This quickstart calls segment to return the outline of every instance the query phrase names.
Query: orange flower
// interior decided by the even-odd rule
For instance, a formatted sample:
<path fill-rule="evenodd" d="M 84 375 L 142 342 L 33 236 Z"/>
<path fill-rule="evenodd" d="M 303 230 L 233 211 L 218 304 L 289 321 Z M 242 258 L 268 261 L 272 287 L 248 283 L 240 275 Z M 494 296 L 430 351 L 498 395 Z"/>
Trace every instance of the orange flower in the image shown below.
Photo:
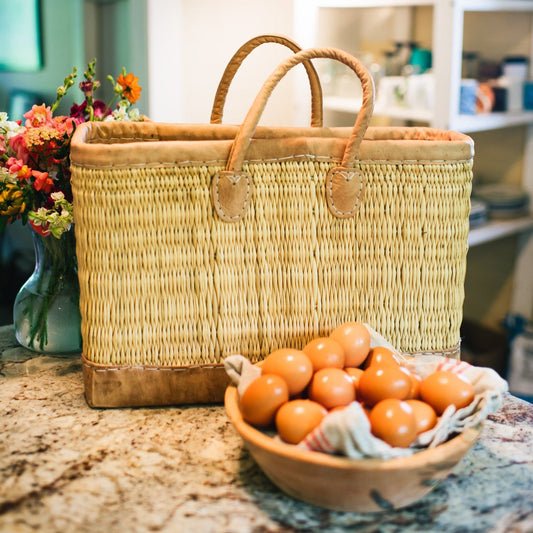
<path fill-rule="evenodd" d="M 142 88 L 138 84 L 138 78 L 131 73 L 129 73 L 125 76 L 121 73 L 117 79 L 117 83 L 123 88 L 122 96 L 128 99 L 131 104 L 135 104 L 138 99 L 140 99 L 140 95 Z"/>
<path fill-rule="evenodd" d="M 45 194 L 49 194 L 54 184 L 53 180 L 49 177 L 48 172 L 38 172 L 40 171 L 32 171 L 32 175 L 36 178 L 34 184 L 34 188 L 38 191 L 42 190 Z"/>
<path fill-rule="evenodd" d="M 32 171 L 27 165 L 23 165 L 20 169 L 17 174 L 18 179 L 21 181 L 29 179 L 32 175 Z"/>

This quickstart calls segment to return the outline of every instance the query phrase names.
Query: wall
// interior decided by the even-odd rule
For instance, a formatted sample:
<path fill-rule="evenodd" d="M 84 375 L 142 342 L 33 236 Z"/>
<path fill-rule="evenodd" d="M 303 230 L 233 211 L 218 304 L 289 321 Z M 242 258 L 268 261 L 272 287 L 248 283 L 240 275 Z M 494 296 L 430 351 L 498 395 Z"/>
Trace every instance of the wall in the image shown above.
<path fill-rule="evenodd" d="M 25 73 L 18 73 L 0 72 L 0 110 L 7 110 L 10 92 L 15 89 L 21 89 L 38 93 L 50 102 L 55 101 L 57 87 L 63 83 L 63 78 L 72 71 L 73 66 L 81 66 L 83 62 L 83 44 L 84 40 L 83 9 L 82 0 L 46 0 L 42 2 L 43 42 L 43 50 L 44 66 L 39 72 Z M 18 43 L 3 43 L 2 46 L 16 46 Z"/>
<path fill-rule="evenodd" d="M 108 73 L 117 78 L 123 67 L 137 75 L 144 92 L 137 106 L 143 112 L 147 112 L 147 79 L 148 75 L 146 33 L 146 0 L 43 0 L 42 5 L 43 39 L 44 67 L 39 72 L 25 73 L 0 72 L 0 110 L 8 110 L 10 92 L 15 89 L 21 89 L 38 93 L 47 104 L 55 101 L 57 88 L 75 66 L 78 71 L 78 82 L 82 79 L 88 61 L 97 57 L 96 76 L 102 83 L 97 96 L 107 102 L 112 96 L 112 85 L 106 80 Z M 60 113 L 67 113 L 73 101 L 82 101 L 81 92 L 74 85 L 59 110 Z M 9 43 L 12 47 L 17 44 Z"/>
<path fill-rule="evenodd" d="M 250 38 L 263 33 L 293 34 L 292 0 L 175 0 L 147 0 L 148 16 L 149 97 L 149 114 L 152 119 L 158 121 L 192 123 L 205 123 L 209 121 L 213 100 L 220 78 L 227 63 L 240 46 Z M 224 123 L 241 123 L 262 83 L 278 63 L 288 54 L 288 50 L 278 45 L 261 46 L 247 59 L 235 78 L 229 93 L 224 114 Z M 262 124 L 293 124 L 293 108 L 286 103 L 292 101 L 292 85 L 290 77 L 281 82 L 267 107 Z"/>
<path fill-rule="evenodd" d="M 148 114 L 148 96 L 149 92 L 148 81 L 147 30 L 147 7 L 146 0 L 85 0 L 84 7 L 85 46 L 84 52 L 85 62 L 97 57 L 97 77 L 102 83 L 97 96 L 106 102 L 110 101 L 113 96 L 112 86 L 107 80 L 107 75 L 112 75 L 115 79 L 121 73 L 123 68 L 137 76 L 142 89 L 141 98 L 135 105 L 143 113 Z"/>
<path fill-rule="evenodd" d="M 23 73 L 0 72 L 0 111 L 8 111 L 10 94 L 14 90 L 24 90 L 39 94 L 38 103 L 45 101 L 50 104 L 55 101 L 57 88 L 76 65 L 83 73 L 83 47 L 84 39 L 83 4 L 81 0 L 44 0 L 42 4 L 42 17 L 43 67 L 39 72 Z M 13 299 L 18 288 L 33 269 L 34 264 L 33 247 L 30 232 L 18 222 L 9 226 L 1 237 L 1 246 L 0 269 L 6 264 L 10 281 L 7 294 L 2 294 L 2 298 L 9 300 Z M 65 98 L 59 112 L 67 112 L 71 104 L 73 95 Z M 9 117 L 19 120 L 23 116 Z M 8 46 L 16 46 L 16 43 L 7 43 Z M 6 275 L 1 271 L 2 277 Z"/>
<path fill-rule="evenodd" d="M 106 79 L 109 73 L 116 78 L 124 67 L 138 76 L 143 90 L 141 100 L 137 106 L 142 112 L 147 113 L 147 88 L 146 0 L 42 0 L 42 34 L 44 66 L 39 72 L 25 73 L 0 72 L 0 111 L 9 111 L 9 97 L 13 90 L 31 91 L 39 95 L 36 104 L 45 101 L 48 105 L 55 101 L 57 88 L 75 66 L 78 71 L 78 81 L 82 79 L 88 60 L 97 57 L 97 78 L 103 83 L 97 97 L 108 102 L 112 94 L 112 86 Z M 9 312 L 2 314 L 2 310 L 9 309 L 19 288 L 33 270 L 34 264 L 34 254 L 30 231 L 18 222 L 9 226 L 0 236 L 0 323 L 8 323 L 12 320 Z M 64 99 L 57 113 L 67 113 L 73 102 L 82 100 L 81 92 L 75 85 Z M 3 43 L 3 46 L 16 46 L 18 43 Z M 22 115 L 10 118 L 20 119 Z"/>

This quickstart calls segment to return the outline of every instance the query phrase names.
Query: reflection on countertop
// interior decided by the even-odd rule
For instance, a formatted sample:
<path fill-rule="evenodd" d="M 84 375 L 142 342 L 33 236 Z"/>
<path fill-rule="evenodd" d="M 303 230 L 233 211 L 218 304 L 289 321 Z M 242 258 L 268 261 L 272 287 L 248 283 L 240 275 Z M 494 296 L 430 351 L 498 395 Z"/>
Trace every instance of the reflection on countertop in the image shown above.
<path fill-rule="evenodd" d="M 35 354 L 18 346 L 11 326 L 2 326 L 0 333 L 0 531 L 84 532 L 143 531 L 182 532 L 259 532 L 332 531 L 442 532 L 533 531 L 533 406 L 508 394 L 502 408 L 487 420 L 481 438 L 448 478 L 420 502 L 402 510 L 377 514 L 359 514 L 328 511 L 293 500 L 282 493 L 268 481 L 243 447 L 242 441 L 231 425 L 221 405 L 103 410 L 89 408 L 85 402 L 79 356 L 47 356 Z"/>

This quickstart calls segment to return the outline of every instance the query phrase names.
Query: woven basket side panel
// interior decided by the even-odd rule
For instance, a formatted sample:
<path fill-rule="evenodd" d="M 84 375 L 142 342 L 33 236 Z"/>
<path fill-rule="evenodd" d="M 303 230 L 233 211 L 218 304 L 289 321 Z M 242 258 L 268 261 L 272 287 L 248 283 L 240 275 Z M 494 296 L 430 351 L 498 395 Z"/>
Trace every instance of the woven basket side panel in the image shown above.
<path fill-rule="evenodd" d="M 215 344 L 216 316 L 218 305 L 214 283 L 214 257 L 208 221 L 213 220 L 208 195 L 210 177 L 197 171 L 192 177 L 186 172 L 178 173 L 157 169 L 148 171 L 136 169 L 111 171 L 75 170 L 72 179 L 75 201 L 78 266 L 84 354 L 90 361 L 107 364 L 185 364 L 211 360 L 219 350 Z"/>
<path fill-rule="evenodd" d="M 236 223 L 224 223 L 213 212 L 208 189 L 217 167 L 185 167 L 121 170 L 94 170 L 75 168 L 73 173 L 84 351 L 86 359 L 103 364 L 180 365 L 219 363 L 229 353 L 241 353 L 257 361 L 279 346 L 302 346 L 311 338 L 329 333 L 337 324 L 354 319 L 366 321 L 392 341 L 402 351 L 444 350 L 458 344 L 466 263 L 471 163 L 360 164 L 366 181 L 365 197 L 355 218 L 335 219 L 327 208 L 324 195 L 325 173 L 335 164 L 312 161 L 250 164 L 255 186 L 253 199 L 243 221 Z"/>
<path fill-rule="evenodd" d="M 360 212 L 360 223 L 356 227 L 354 237 L 358 243 L 357 271 L 352 289 L 358 296 L 358 308 L 362 319 L 373 325 L 404 352 L 443 351 L 459 343 L 464 291 L 471 184 L 471 164 L 414 164 L 383 165 L 362 168 L 368 177 L 368 185 Z"/>

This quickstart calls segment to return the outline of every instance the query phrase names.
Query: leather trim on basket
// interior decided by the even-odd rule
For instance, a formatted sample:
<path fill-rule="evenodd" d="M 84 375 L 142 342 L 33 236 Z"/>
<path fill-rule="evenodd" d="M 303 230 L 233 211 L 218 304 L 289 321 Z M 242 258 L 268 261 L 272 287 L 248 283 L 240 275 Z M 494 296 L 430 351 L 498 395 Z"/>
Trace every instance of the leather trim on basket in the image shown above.
<path fill-rule="evenodd" d="M 95 408 L 130 407 L 222 403 L 226 387 L 230 382 L 223 365 L 200 365 L 176 367 L 166 366 L 137 366 L 119 365 L 115 366 L 101 365 L 90 362 L 82 354 L 82 365 L 87 403 Z"/>
<path fill-rule="evenodd" d="M 223 403 L 225 389 L 231 383 L 222 364 L 174 367 L 170 366 L 122 365 L 111 366 L 97 364 L 89 361 L 82 355 L 82 365 L 86 399 L 91 408 L 137 407 Z M 440 351 L 428 351 L 413 353 L 401 353 L 406 356 L 425 355 L 438 355 L 456 359 L 460 359 L 460 341 L 456 346 Z"/>

